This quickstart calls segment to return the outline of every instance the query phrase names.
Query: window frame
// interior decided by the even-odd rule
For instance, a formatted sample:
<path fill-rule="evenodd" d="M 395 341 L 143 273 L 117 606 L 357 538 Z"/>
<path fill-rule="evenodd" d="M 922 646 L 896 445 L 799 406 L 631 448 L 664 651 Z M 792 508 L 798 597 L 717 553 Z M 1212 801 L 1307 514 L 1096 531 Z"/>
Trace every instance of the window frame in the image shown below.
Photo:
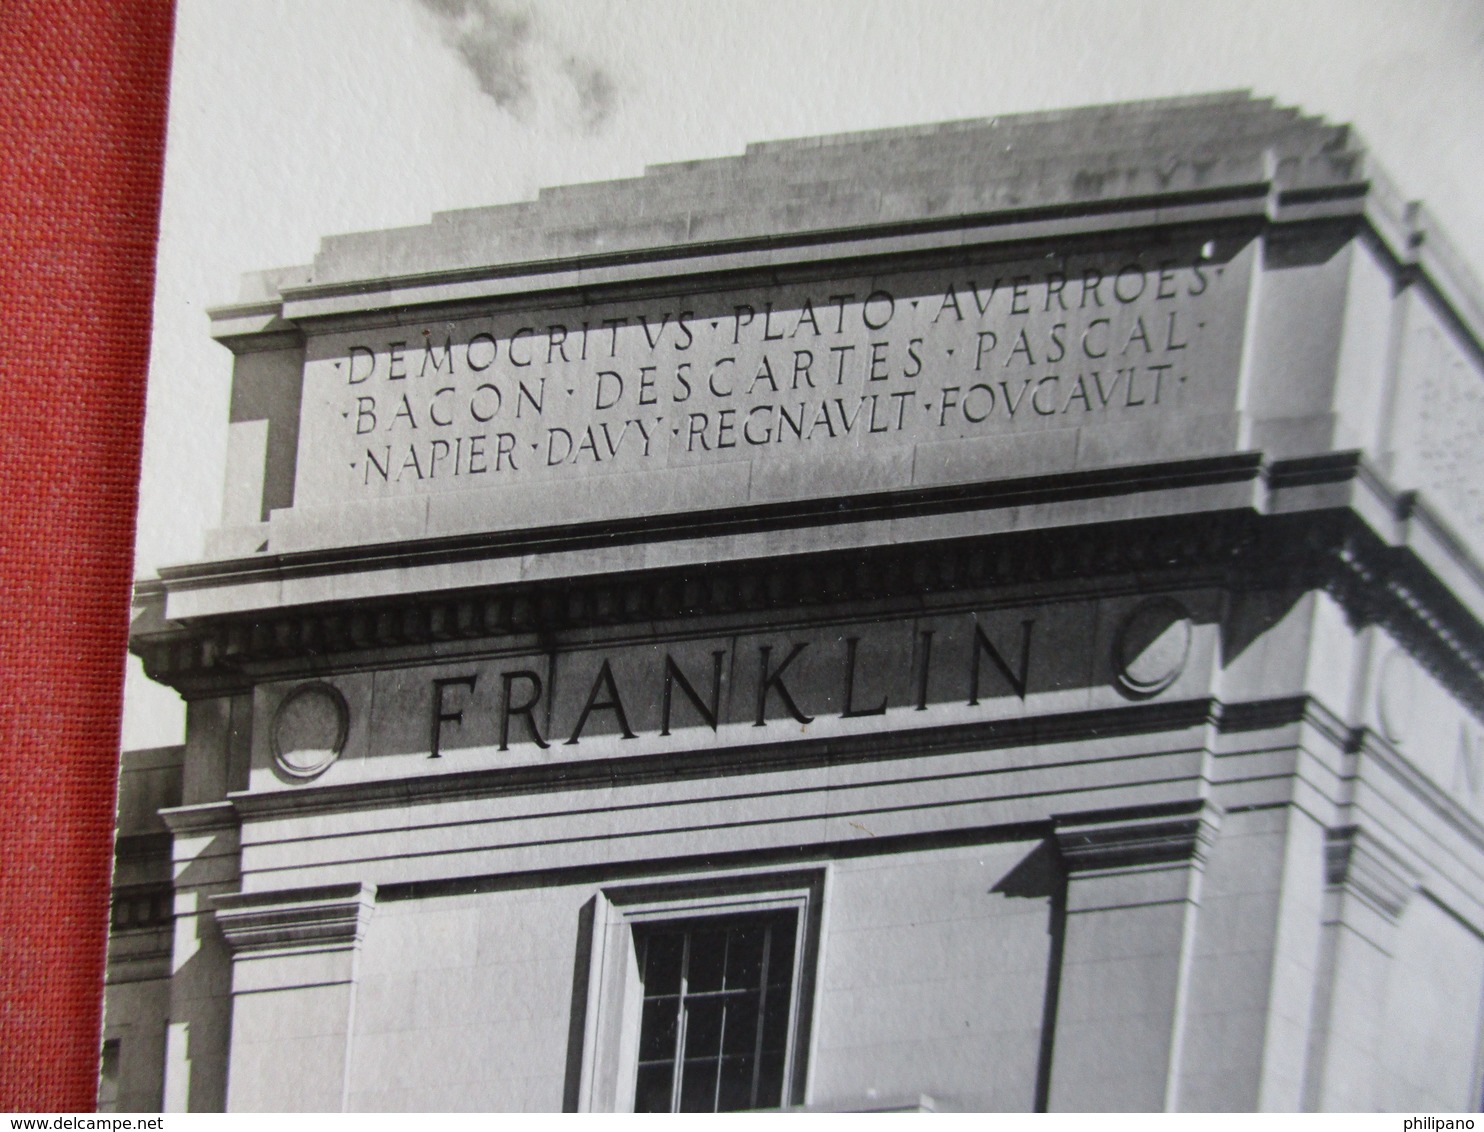
<path fill-rule="evenodd" d="M 783 1075 L 782 1108 L 805 1103 L 825 873 L 820 869 L 691 878 L 606 887 L 594 899 L 578 1110 L 632 1112 L 637 1078 L 640 1028 L 644 993 L 634 929 L 671 922 L 689 924 L 703 920 L 793 910 L 796 914 L 794 968 L 791 976 L 789 1037 Z"/>

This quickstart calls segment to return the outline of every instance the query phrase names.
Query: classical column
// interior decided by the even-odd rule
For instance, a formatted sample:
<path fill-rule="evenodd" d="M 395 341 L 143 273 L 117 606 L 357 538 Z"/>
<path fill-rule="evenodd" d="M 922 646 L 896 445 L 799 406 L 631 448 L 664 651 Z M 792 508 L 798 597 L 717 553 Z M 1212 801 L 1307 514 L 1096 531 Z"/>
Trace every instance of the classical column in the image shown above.
<path fill-rule="evenodd" d="M 1127 811 L 1071 815 L 1055 819 L 1055 838 L 1068 874 L 1063 943 L 1048 1101 L 1051 1111 L 1157 1111 L 1176 1107 L 1181 1025 L 1203 861 L 1217 829 L 1219 814 L 1208 802 L 1198 801 Z"/>
<path fill-rule="evenodd" d="M 354 883 L 276 892 L 228 895 L 216 898 L 216 921 L 233 953 L 231 1069 L 227 1105 L 229 1111 L 339 1111 L 344 1109 L 353 1028 L 357 955 L 374 900 L 374 885 Z"/>
<path fill-rule="evenodd" d="M 1375 1109 L 1376 1060 L 1389 964 L 1400 919 L 1418 880 L 1417 872 L 1361 827 L 1349 826 L 1328 831 L 1326 842 L 1326 902 L 1304 1102 L 1308 1111 L 1371 1111 Z"/>

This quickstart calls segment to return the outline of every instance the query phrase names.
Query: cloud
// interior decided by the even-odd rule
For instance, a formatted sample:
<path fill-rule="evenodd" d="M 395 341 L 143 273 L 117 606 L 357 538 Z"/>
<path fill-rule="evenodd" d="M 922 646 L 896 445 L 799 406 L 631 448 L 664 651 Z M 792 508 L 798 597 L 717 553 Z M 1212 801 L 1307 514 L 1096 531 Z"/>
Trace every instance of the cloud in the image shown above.
<path fill-rule="evenodd" d="M 609 116 L 615 104 L 618 92 L 615 80 L 601 65 L 570 55 L 564 62 L 564 69 L 573 86 L 584 125 L 590 131 L 596 131 Z"/>
<path fill-rule="evenodd" d="M 442 41 L 455 53 L 474 78 L 480 91 L 517 119 L 529 122 L 543 105 L 551 104 L 557 116 L 567 118 L 588 132 L 596 132 L 610 118 L 619 92 L 617 82 L 600 62 L 563 46 L 541 22 L 536 9 L 521 0 L 415 0 L 416 4 L 435 18 Z"/>

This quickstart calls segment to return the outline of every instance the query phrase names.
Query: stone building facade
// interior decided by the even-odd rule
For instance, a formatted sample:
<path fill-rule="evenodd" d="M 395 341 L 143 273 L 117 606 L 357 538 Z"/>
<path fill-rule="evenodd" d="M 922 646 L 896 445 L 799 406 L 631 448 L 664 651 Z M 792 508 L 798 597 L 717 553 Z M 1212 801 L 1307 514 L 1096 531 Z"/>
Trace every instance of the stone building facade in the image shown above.
<path fill-rule="evenodd" d="M 438 215 L 429 226 L 327 238 L 312 265 L 255 276 L 212 326 L 235 360 L 224 516 L 204 559 L 140 583 L 132 649 L 189 703 L 183 748 L 126 754 L 104 1056 L 109 1104 L 172 1109 L 1469 1109 L 1478 1106 L 1484 973 L 1483 361 L 1479 294 L 1422 211 L 1400 200 L 1352 132 L 1244 95 L 1219 95 L 758 145 L 739 157 L 658 167 L 633 180 L 549 190 L 532 202 Z"/>

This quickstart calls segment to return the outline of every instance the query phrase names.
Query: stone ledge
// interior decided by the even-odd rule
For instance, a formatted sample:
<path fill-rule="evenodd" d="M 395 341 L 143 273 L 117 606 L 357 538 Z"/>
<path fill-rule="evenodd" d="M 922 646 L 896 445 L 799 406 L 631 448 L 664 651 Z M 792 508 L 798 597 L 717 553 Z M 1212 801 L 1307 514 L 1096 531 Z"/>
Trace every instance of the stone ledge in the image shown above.
<path fill-rule="evenodd" d="M 1126 869 L 1189 862 L 1201 865 L 1215 840 L 1220 821 L 1220 812 L 1203 798 L 1170 806 L 1131 812 L 1114 811 L 1053 817 L 1055 841 L 1064 864 L 1073 873 Z"/>
<path fill-rule="evenodd" d="M 1417 872 L 1361 828 L 1352 825 L 1327 830 L 1325 848 L 1326 881 L 1329 886 L 1351 893 L 1393 923 L 1399 919 L 1419 880 Z"/>
<path fill-rule="evenodd" d="M 224 895 L 213 898 L 216 920 L 234 953 L 354 947 L 362 938 L 375 897 L 375 886 L 361 883 L 334 885 L 278 892 Z"/>

